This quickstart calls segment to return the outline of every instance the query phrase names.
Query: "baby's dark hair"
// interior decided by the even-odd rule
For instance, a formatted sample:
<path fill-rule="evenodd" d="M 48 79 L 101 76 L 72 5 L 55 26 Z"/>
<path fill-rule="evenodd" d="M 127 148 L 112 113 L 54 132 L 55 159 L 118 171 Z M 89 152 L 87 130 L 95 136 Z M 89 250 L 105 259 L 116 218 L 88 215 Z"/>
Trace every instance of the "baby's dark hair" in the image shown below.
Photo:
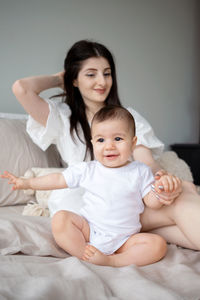
<path fill-rule="evenodd" d="M 135 135 L 135 121 L 132 115 L 128 110 L 123 107 L 115 105 L 109 105 L 105 106 L 96 113 L 92 119 L 91 128 L 92 130 L 92 125 L 97 122 L 98 123 L 109 120 L 122 120 L 127 122 L 129 126 L 129 127 L 132 131 L 134 137 Z"/>

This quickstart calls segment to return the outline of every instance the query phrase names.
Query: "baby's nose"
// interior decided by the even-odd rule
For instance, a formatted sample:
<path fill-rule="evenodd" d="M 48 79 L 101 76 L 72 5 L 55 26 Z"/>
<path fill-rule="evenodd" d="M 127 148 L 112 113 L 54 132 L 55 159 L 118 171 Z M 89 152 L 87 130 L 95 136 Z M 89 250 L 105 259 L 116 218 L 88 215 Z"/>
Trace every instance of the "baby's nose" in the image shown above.
<path fill-rule="evenodd" d="M 106 143 L 106 149 L 113 149 L 115 146 L 114 142 L 110 140 L 109 139 Z"/>

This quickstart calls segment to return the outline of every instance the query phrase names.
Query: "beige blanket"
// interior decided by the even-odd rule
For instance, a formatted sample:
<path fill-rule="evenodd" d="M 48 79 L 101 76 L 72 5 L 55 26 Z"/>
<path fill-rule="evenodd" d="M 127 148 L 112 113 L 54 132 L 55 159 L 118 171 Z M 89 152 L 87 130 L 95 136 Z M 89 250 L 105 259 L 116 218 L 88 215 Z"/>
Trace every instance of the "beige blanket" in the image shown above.
<path fill-rule="evenodd" d="M 179 299 L 200 300 L 200 252 L 176 247 L 175 245 L 168 245 L 168 252 L 166 257 L 158 263 L 143 267 L 137 267 L 133 265 L 127 267 L 117 268 L 97 266 L 81 261 L 74 257 L 72 257 L 57 247 L 53 239 L 50 228 L 50 219 L 45 217 L 38 217 L 22 216 L 21 213 L 23 207 L 1 207 L 0 213 L 0 299 L 38 300 L 42 299 L 53 300 L 57 299 L 84 300 L 102 300 L 106 299 L 137 300 L 155 299 L 172 300 Z M 27 255 L 19 254 L 19 251 Z"/>
<path fill-rule="evenodd" d="M 174 245 L 169 245 L 167 256 L 158 263 L 144 267 L 139 268 L 133 265 L 121 268 L 117 268 L 97 266 L 78 260 L 58 248 L 52 236 L 50 225 L 50 218 L 44 217 L 22 216 L 22 211 L 29 200 L 33 200 L 31 195 L 26 195 L 21 191 L 12 191 L 5 181 L 1 180 L 0 187 L 0 300 L 84 300 L 102 300 L 106 299 L 113 300 L 117 299 L 126 300 L 155 300 L 159 299 L 166 300 L 200 300 L 200 252 L 179 248 Z M 29 169 L 34 167 L 45 168 L 60 168 L 60 159 L 56 150 L 51 147 L 45 152 L 38 148 L 30 139 L 26 132 L 25 125 L 25 120 L 16 120 L 13 115 L 9 116 L 0 114 L 0 134 L 1 148 L 0 165 L 1 171 L 8 170 L 17 175 L 22 175 Z M 188 166 L 172 152 L 165 152 L 158 162 L 168 171 L 188 180 L 193 180 Z M 37 205 L 43 205 L 44 196 L 39 200 L 36 194 Z M 16 204 L 21 206 L 2 207 Z"/>

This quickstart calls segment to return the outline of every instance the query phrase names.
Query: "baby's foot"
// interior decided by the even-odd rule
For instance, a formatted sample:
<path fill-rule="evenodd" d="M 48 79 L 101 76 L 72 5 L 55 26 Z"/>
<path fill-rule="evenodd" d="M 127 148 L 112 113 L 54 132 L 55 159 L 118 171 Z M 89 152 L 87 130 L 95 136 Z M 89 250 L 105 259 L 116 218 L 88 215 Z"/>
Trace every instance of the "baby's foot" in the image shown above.
<path fill-rule="evenodd" d="M 98 249 L 91 245 L 86 245 L 84 253 L 82 259 L 91 263 L 98 265 L 110 265 L 110 257 L 104 254 L 98 250 Z"/>

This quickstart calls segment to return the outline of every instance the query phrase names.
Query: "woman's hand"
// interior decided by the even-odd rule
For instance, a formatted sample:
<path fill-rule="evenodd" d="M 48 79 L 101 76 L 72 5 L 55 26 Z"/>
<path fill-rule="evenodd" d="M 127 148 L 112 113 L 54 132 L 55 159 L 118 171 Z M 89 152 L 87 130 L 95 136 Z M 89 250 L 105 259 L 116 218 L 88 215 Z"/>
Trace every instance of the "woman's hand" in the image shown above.
<path fill-rule="evenodd" d="M 160 179 L 161 176 L 169 174 L 166 172 L 168 171 L 163 170 L 165 169 L 161 169 L 155 173 L 155 180 Z"/>
<path fill-rule="evenodd" d="M 64 90 L 64 77 L 65 71 L 60 71 L 62 72 L 59 72 L 53 75 L 56 76 L 58 79 L 58 87 L 59 87 Z"/>
<path fill-rule="evenodd" d="M 175 199 L 179 196 L 182 191 L 182 183 L 180 179 L 174 175 L 169 174 L 164 170 L 159 170 L 155 175 L 155 182 L 153 186 L 152 185 L 152 190 L 156 193 L 157 197 L 162 204 L 164 205 L 168 205 L 172 204 Z"/>

